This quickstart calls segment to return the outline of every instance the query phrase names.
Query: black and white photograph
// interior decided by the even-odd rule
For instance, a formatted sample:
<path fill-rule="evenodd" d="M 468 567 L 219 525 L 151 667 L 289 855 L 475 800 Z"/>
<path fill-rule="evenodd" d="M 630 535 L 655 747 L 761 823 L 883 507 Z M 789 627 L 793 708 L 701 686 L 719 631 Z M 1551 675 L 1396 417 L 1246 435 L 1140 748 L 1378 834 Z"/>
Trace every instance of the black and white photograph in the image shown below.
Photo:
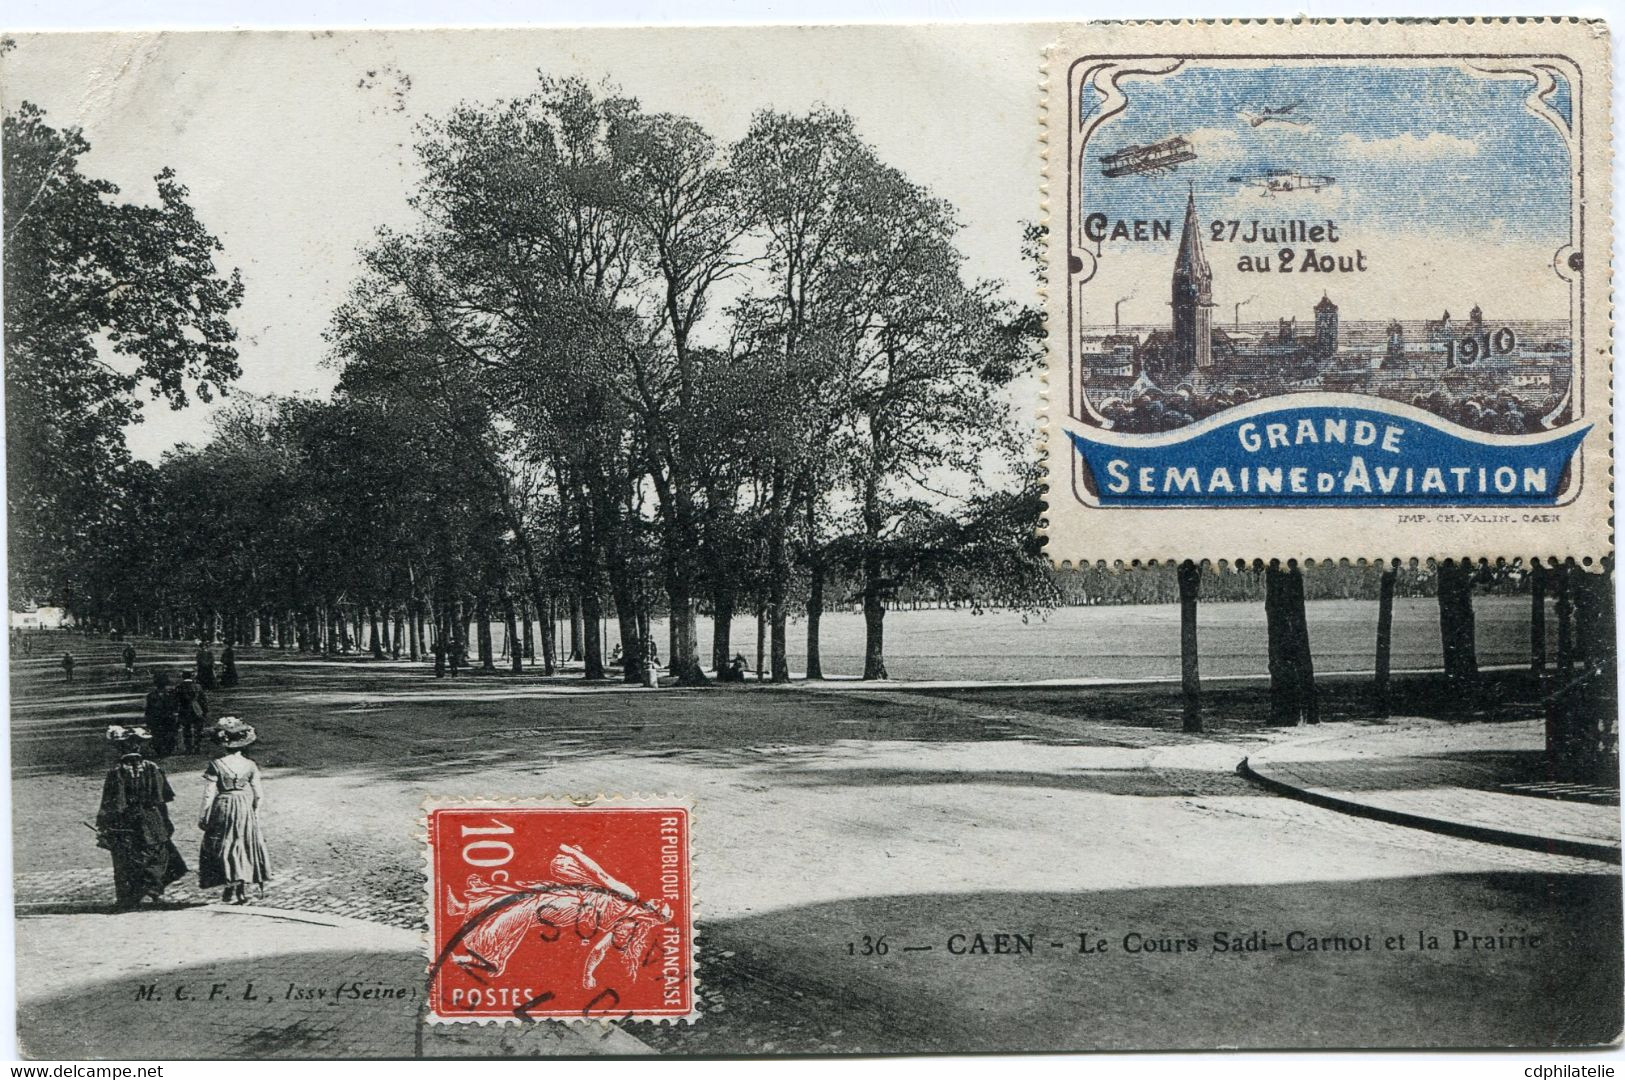
<path fill-rule="evenodd" d="M 1624 1001 L 1614 562 L 1607 530 L 1586 548 L 1450 547 L 1466 522 L 1437 507 L 1418 546 L 1371 550 L 1361 529 L 1303 559 L 1291 505 L 1245 511 L 1261 544 L 1211 559 L 1199 508 L 1132 526 L 1180 558 L 1144 560 L 1097 529 L 1086 559 L 1056 553 L 1045 423 L 1077 391 L 1124 431 L 1169 432 L 1249 405 L 1228 383 L 1176 418 L 1181 281 L 1208 366 L 1286 397 L 1339 379 L 1519 445 L 1575 419 L 1579 360 L 1561 289 L 1510 309 L 1490 277 L 1414 287 L 1414 309 L 1459 294 L 1457 318 L 1516 336 L 1504 364 L 1442 383 L 1443 349 L 1479 331 L 1432 326 L 1367 282 L 1246 308 L 1192 171 L 1126 176 L 1111 194 L 1155 189 L 1176 225 L 1119 264 L 1147 268 L 1069 331 L 1052 316 L 1067 247 L 1048 84 L 1087 51 L 1088 25 L 925 23 L 915 25 L 32 33 L 0 35 L 11 842 L 18 1055 L 37 1060 L 432 1059 L 1618 1047 Z M 1257 156 L 1203 161 L 1214 191 L 1293 219 Z M 1335 104 L 1257 85 L 1237 130 L 1327 121 Z M 1293 52 L 1296 28 L 1214 27 L 1214 48 Z M 1164 137 L 1161 117 L 1138 104 L 1107 151 Z M 1304 23 L 1301 32 L 1358 53 L 1359 28 Z M 1142 104 L 1170 69 L 1123 76 Z M 1518 211 L 1551 231 L 1570 221 L 1524 201 Z M 1180 108 L 1207 109 L 1198 69 Z M 1426 87 L 1480 86 L 1453 68 Z"/>

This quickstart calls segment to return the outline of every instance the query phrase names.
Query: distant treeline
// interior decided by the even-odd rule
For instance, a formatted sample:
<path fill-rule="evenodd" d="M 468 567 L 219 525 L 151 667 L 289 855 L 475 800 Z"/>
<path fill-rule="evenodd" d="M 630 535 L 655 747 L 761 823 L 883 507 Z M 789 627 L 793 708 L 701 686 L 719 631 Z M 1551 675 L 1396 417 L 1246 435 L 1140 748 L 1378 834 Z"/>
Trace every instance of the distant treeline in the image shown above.
<path fill-rule="evenodd" d="M 1058 606 L 1177 603 L 1180 599 L 1175 565 L 1164 565 L 1121 568 L 1102 566 L 1060 568 L 1051 572 Z M 1378 600 L 1382 570 L 1380 563 L 1324 562 L 1304 566 L 1303 577 L 1306 600 Z M 1264 602 L 1266 585 L 1262 566 L 1207 568 L 1200 578 L 1200 598 L 1207 602 Z M 1030 608 L 1030 598 L 986 596 L 973 597 L 905 590 L 899 597 L 898 607 Z M 1479 594 L 1507 595 L 1528 594 L 1530 576 L 1524 563 L 1480 567 L 1472 583 Z M 1428 563 L 1401 566 L 1395 580 L 1395 594 L 1402 597 L 1437 597 L 1439 573 Z"/>

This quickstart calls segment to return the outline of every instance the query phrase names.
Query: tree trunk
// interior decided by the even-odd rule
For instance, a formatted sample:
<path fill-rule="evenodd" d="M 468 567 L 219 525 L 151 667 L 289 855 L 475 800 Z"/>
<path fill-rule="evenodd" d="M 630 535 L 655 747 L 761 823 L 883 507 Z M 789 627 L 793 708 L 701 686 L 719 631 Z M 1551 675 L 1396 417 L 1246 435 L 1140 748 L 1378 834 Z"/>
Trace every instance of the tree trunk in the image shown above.
<path fill-rule="evenodd" d="M 477 623 L 479 658 L 482 671 L 495 672 L 494 655 L 490 615 L 487 593 L 482 589 L 476 598 L 475 616 Z"/>
<path fill-rule="evenodd" d="M 822 564 L 815 558 L 811 567 L 810 589 L 806 605 L 807 621 L 806 662 L 808 680 L 822 680 L 824 676 L 821 665 L 820 632 L 824 590 L 824 572 Z"/>
<path fill-rule="evenodd" d="M 1572 667 L 1574 656 L 1572 627 L 1573 599 L 1571 580 L 1572 561 L 1566 561 L 1556 566 L 1557 592 L 1555 605 L 1558 624 L 1558 636 L 1556 665 L 1560 674 L 1566 678 Z"/>
<path fill-rule="evenodd" d="M 1391 692 L 1390 679 L 1392 632 L 1394 597 L 1397 578 L 1397 568 L 1390 564 L 1382 570 L 1379 586 L 1379 602 L 1375 659 L 1375 697 L 1378 717 L 1387 717 L 1391 710 Z"/>
<path fill-rule="evenodd" d="M 680 685 L 687 686 L 704 685 L 707 681 L 698 659 L 696 620 L 692 593 L 686 576 L 673 571 L 669 577 L 667 590 L 670 613 L 668 651 L 668 666 Z"/>
<path fill-rule="evenodd" d="M 790 572 L 786 534 L 789 528 L 789 517 L 794 511 L 794 504 L 786 490 L 782 472 L 774 477 L 774 503 L 769 521 L 767 558 L 768 580 L 767 612 L 770 652 L 771 680 L 776 683 L 786 683 L 790 679 L 786 646 L 786 602 Z"/>
<path fill-rule="evenodd" d="M 1310 660 L 1301 572 L 1295 565 L 1286 567 L 1273 560 L 1266 571 L 1266 613 L 1271 685 L 1271 723 L 1280 726 L 1291 726 L 1305 721 L 1314 722 L 1318 719 L 1315 708 L 1312 667 L 1308 666 Z"/>
<path fill-rule="evenodd" d="M 731 588 L 718 586 L 713 592 L 713 612 L 712 669 L 720 674 L 731 660 L 731 623 L 734 611 L 734 596 Z"/>
<path fill-rule="evenodd" d="M 1307 622 L 1304 578 L 1300 569 L 1293 566 L 1288 583 L 1288 596 L 1292 618 L 1292 639 L 1299 682 L 1299 697 L 1304 722 L 1318 725 L 1318 692 L 1315 684 L 1311 644 Z"/>
<path fill-rule="evenodd" d="M 863 607 L 865 626 L 865 651 L 863 680 L 884 680 L 889 678 L 884 659 L 884 621 L 886 609 L 877 589 L 868 587 L 864 592 Z"/>
<path fill-rule="evenodd" d="M 582 646 L 584 613 L 584 604 L 582 598 L 573 593 L 570 598 L 570 625 L 569 634 L 570 654 L 568 658 L 571 662 L 583 660 L 584 655 Z M 589 677 L 602 677 L 602 670 L 598 675 Z"/>
<path fill-rule="evenodd" d="M 519 640 L 515 607 L 512 597 L 504 590 L 502 596 L 505 612 L 506 623 L 505 630 L 505 643 L 509 655 L 511 671 L 516 674 L 522 673 L 523 669 L 524 650 Z"/>
<path fill-rule="evenodd" d="M 635 599 L 630 588 L 623 586 L 614 592 L 618 628 L 622 649 L 622 676 L 624 683 L 641 683 L 644 660 L 644 642 Z"/>
<path fill-rule="evenodd" d="M 460 598 L 453 602 L 449 615 L 452 624 L 448 629 L 449 646 L 451 651 L 451 666 L 453 673 L 467 661 L 467 620 L 464 613 L 465 604 Z"/>
<path fill-rule="evenodd" d="M 756 661 L 757 681 L 762 681 L 766 676 L 764 664 L 765 618 L 765 610 L 758 604 L 756 616 Z"/>
<path fill-rule="evenodd" d="M 523 658 L 529 661 L 534 667 L 535 655 L 535 635 L 532 614 L 528 604 L 524 604 L 521 614 L 522 620 L 522 639 L 521 646 Z"/>
<path fill-rule="evenodd" d="M 1452 689 L 1451 702 L 1458 707 L 1469 708 L 1475 703 L 1477 687 L 1476 652 L 1472 595 L 1474 568 L 1464 560 L 1445 560 L 1438 564 L 1438 598 L 1441 640 L 1446 678 Z"/>
<path fill-rule="evenodd" d="M 1596 573 L 1580 570 L 1576 626 L 1581 655 L 1585 661 L 1585 676 L 1580 687 L 1579 709 L 1586 769 L 1597 782 L 1617 786 L 1619 776 L 1617 755 L 1619 726 L 1617 644 L 1614 578 L 1611 558 L 1605 561 L 1606 572 Z"/>
<path fill-rule="evenodd" d="M 1530 633 L 1531 655 L 1531 671 L 1538 679 L 1544 675 L 1546 666 L 1546 621 L 1545 614 L 1546 586 L 1546 570 L 1542 562 L 1537 559 L 1532 563 L 1530 574 L 1531 612 Z"/>
<path fill-rule="evenodd" d="M 543 672 L 545 676 L 552 676 L 556 669 L 555 620 L 555 599 L 550 595 L 544 599 L 543 610 L 538 614 L 542 619 L 541 627 L 543 658 Z"/>
<path fill-rule="evenodd" d="M 780 575 L 774 574 L 770 582 L 768 610 L 771 680 L 776 683 L 787 683 L 790 679 L 787 655 L 787 638 L 786 629 L 787 613 L 785 608 L 786 592 L 786 583 Z"/>
<path fill-rule="evenodd" d="M 601 680 L 605 678 L 604 660 L 599 629 L 602 616 L 600 600 L 596 593 L 587 593 L 579 598 L 579 605 L 573 604 L 572 619 L 572 647 L 579 647 L 585 668 L 584 678 L 591 680 Z M 578 626 L 581 632 L 577 633 Z"/>
<path fill-rule="evenodd" d="M 1179 565 L 1177 573 L 1181 608 L 1181 662 L 1183 709 L 1183 731 L 1195 733 L 1202 731 L 1198 644 L 1197 607 L 1201 577 L 1201 567 L 1189 559 Z"/>

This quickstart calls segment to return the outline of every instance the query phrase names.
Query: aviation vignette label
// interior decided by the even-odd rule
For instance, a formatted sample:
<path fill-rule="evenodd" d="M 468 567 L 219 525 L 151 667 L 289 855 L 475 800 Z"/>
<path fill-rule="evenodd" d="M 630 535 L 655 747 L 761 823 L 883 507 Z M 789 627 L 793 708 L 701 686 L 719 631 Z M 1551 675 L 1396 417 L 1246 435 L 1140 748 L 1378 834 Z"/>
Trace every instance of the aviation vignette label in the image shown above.
<path fill-rule="evenodd" d="M 1047 398 L 1049 554 L 1055 559 L 1601 556 L 1610 550 L 1611 468 L 1606 39 L 1589 23 L 1372 25 L 1353 38 L 1333 23 L 1287 25 L 1096 25 L 1050 49 L 1048 121 L 1050 377 Z"/>

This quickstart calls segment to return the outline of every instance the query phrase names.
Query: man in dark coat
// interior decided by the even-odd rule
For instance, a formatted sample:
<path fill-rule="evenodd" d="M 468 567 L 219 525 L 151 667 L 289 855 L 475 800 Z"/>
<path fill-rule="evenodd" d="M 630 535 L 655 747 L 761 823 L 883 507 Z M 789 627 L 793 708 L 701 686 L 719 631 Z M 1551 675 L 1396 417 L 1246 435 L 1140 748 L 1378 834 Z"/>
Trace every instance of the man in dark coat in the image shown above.
<path fill-rule="evenodd" d="M 199 685 L 205 689 L 215 689 L 214 657 L 211 650 L 200 639 L 196 656 L 196 676 Z"/>
<path fill-rule="evenodd" d="M 125 679 L 130 679 L 134 677 L 134 672 L 137 656 L 134 646 L 127 643 L 122 651 L 121 657 L 123 662 Z"/>
<path fill-rule="evenodd" d="M 153 676 L 153 687 L 146 695 L 144 709 L 145 728 L 153 735 L 155 756 L 161 758 L 174 753 L 178 726 L 175 697 L 169 686 L 169 678 L 165 673 L 155 672 Z"/>
<path fill-rule="evenodd" d="M 175 690 L 175 705 L 179 729 L 182 735 L 182 742 L 187 753 L 196 752 L 200 732 L 207 726 L 208 704 L 206 691 L 194 681 L 191 672 L 183 672 L 181 684 Z"/>
<path fill-rule="evenodd" d="M 65 674 L 65 681 L 72 684 L 75 664 L 75 660 L 71 652 L 65 652 L 60 662 Z"/>
<path fill-rule="evenodd" d="M 238 682 L 238 677 L 234 647 L 229 642 L 225 647 L 221 655 L 222 670 L 221 677 L 221 686 L 226 687 L 235 687 Z"/>
<path fill-rule="evenodd" d="M 188 873 L 185 862 L 172 840 L 174 829 L 166 807 L 175 797 L 162 768 L 142 754 L 148 733 L 142 729 L 110 728 L 107 736 L 119 751 L 120 759 L 107 775 L 96 820 L 97 845 L 111 852 L 114 866 L 114 885 L 119 910 L 135 908 L 144 896 L 157 900 L 167 886 Z"/>

